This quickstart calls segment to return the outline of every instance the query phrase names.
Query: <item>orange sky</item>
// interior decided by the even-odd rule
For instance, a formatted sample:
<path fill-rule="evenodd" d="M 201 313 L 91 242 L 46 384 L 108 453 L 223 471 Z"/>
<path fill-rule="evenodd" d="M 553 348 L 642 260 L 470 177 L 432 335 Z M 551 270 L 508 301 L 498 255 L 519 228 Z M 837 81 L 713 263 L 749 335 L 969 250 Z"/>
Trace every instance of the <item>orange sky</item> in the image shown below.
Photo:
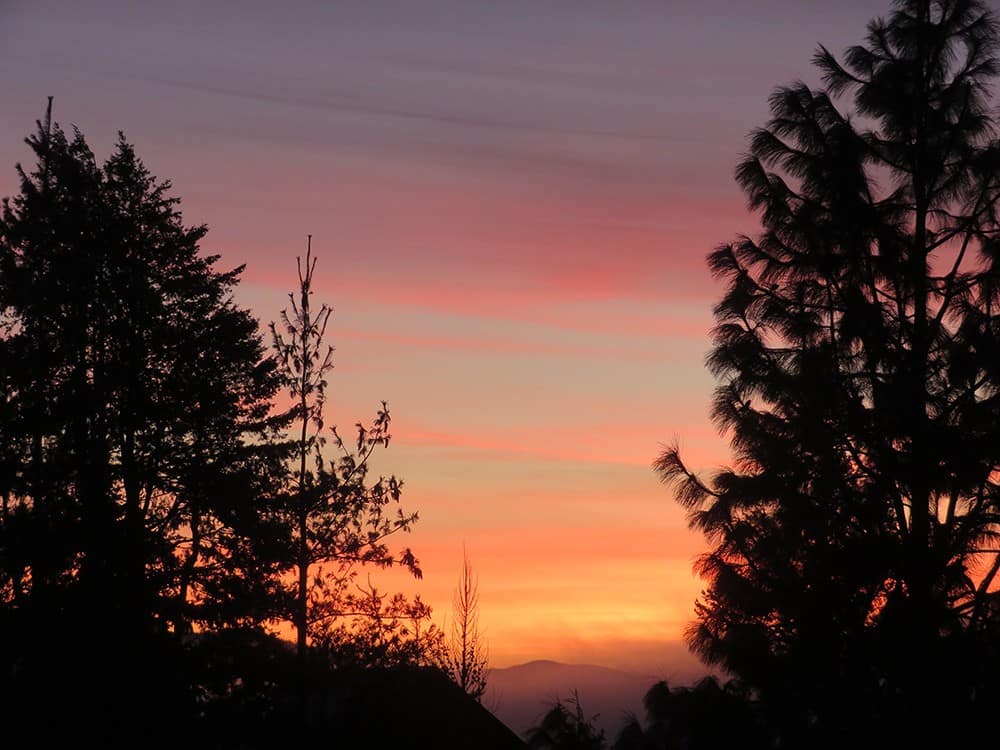
<path fill-rule="evenodd" d="M 14 162 L 29 158 L 22 141 L 53 94 L 57 121 L 78 124 L 102 159 L 121 128 L 156 175 L 172 178 L 188 223 L 209 223 L 205 251 L 222 254 L 224 265 L 249 264 L 238 297 L 265 322 L 278 317 L 309 232 L 319 261 L 316 296 L 336 308 L 330 334 L 337 349 L 327 420 L 348 427 L 388 400 L 396 438 L 378 466 L 405 479 L 404 504 L 422 517 L 409 539 L 426 572 L 419 584 L 390 577 L 380 584 L 420 591 L 440 619 L 448 611 L 465 543 L 480 580 L 481 614 L 495 667 L 539 657 L 665 671 L 658 648 L 679 637 L 700 587 L 690 568 L 703 544 L 649 469 L 661 444 L 679 436 L 692 466 L 723 463 L 727 450 L 707 420 L 712 383 L 703 366 L 713 302 L 720 292 L 703 264 L 709 249 L 755 226 L 730 176 L 749 130 L 765 121 L 767 93 L 777 84 L 812 75 L 807 61 L 819 40 L 837 50 L 857 39 L 877 6 L 864 2 L 770 0 L 745 7 L 719 0 L 699 2 L 571 3 L 371 0 L 363 3 L 269 2 L 130 4 L 111 0 L 38 2 L 0 3 L 0 196 L 16 191 Z"/>

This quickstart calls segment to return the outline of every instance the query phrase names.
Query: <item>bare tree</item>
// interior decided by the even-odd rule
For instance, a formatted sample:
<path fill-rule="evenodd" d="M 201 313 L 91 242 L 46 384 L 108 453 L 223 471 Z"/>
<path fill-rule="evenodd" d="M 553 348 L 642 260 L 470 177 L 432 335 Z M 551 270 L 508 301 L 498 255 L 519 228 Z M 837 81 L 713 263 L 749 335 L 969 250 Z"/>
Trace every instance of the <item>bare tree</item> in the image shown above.
<path fill-rule="evenodd" d="M 441 667 L 456 684 L 477 701 L 481 701 L 487 685 L 488 657 L 488 643 L 479 628 L 479 604 L 478 575 L 474 574 L 467 554 L 463 546 L 463 565 L 459 585 L 454 594 L 453 605 L 454 619 L 441 658 Z"/>

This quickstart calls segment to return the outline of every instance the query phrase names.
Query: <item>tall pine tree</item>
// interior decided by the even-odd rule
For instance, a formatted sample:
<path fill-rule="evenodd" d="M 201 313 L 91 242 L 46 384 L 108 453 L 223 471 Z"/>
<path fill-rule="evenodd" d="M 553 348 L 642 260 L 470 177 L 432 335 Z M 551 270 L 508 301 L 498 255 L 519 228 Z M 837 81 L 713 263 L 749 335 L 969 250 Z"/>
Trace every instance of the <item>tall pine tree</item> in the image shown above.
<path fill-rule="evenodd" d="M 941 736 L 976 725 L 979 704 L 996 696 L 998 538 L 1000 386 L 1000 151 L 988 98 L 998 71 L 996 17 L 978 0 L 899 0 L 888 18 L 871 22 L 865 43 L 848 49 L 841 60 L 821 47 L 814 58 L 826 87 L 816 91 L 800 83 L 773 92 L 771 122 L 752 136 L 750 154 L 736 172 L 751 207 L 761 212 L 762 233 L 722 246 L 710 255 L 710 268 L 728 287 L 718 306 L 709 368 L 719 379 L 712 417 L 730 437 L 736 464 L 705 479 L 688 470 L 674 447 L 664 451 L 654 466 L 711 544 L 698 567 L 707 582 L 688 641 L 705 660 L 745 679 L 769 709 L 784 741 L 830 742 Z"/>

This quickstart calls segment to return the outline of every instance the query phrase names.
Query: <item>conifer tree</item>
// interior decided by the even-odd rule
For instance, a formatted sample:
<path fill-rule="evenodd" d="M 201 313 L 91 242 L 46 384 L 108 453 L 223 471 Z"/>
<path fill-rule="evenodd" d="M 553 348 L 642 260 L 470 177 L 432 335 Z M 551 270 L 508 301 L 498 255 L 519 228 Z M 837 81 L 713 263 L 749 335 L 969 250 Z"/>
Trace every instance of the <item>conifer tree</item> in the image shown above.
<path fill-rule="evenodd" d="M 19 168 L 20 194 L 4 201 L 0 222 L 0 408 L 3 432 L 0 442 L 0 613 L 8 643 L 19 644 L 5 674 L 21 680 L 37 672 L 48 651 L 58 652 L 52 684 L 85 696 L 99 693 L 71 680 L 123 679 L 144 671 L 154 642 L 191 631 L 266 620 L 271 572 L 257 540 L 265 538 L 259 504 L 275 465 L 269 446 L 274 427 L 267 415 L 278 381 L 253 317 L 231 299 L 242 269 L 216 271 L 217 257 L 201 253 L 205 226 L 185 227 L 169 182 L 156 180 L 121 135 L 111 156 L 100 166 L 80 132 L 68 136 L 49 117 L 27 141 L 38 163 L 32 172 Z"/>
<path fill-rule="evenodd" d="M 747 680 L 774 713 L 786 743 L 799 734 L 833 743 L 844 737 L 927 738 L 976 725 L 976 705 L 997 694 L 996 661 L 1000 445 L 995 427 L 1000 423 L 1000 151 L 988 97 L 998 72 L 997 18 L 978 0 L 899 0 L 888 17 L 871 22 L 865 43 L 849 48 L 841 60 L 821 46 L 814 58 L 825 85 L 816 91 L 798 82 L 771 95 L 772 120 L 752 136 L 749 155 L 735 173 L 751 207 L 761 213 L 762 233 L 720 246 L 709 258 L 710 268 L 728 287 L 718 306 L 708 367 L 719 379 L 712 415 L 730 437 L 736 464 L 707 478 L 687 469 L 673 446 L 654 465 L 711 545 L 697 567 L 707 582 L 688 641 L 705 660 Z"/>
<path fill-rule="evenodd" d="M 292 445 L 294 454 L 286 497 L 286 517 L 292 543 L 284 568 L 295 577 L 288 616 L 296 632 L 297 653 L 304 659 L 310 639 L 318 637 L 327 645 L 344 640 L 345 632 L 338 621 L 353 618 L 410 618 L 410 611 L 383 612 L 380 605 L 373 612 L 371 591 L 355 585 L 356 574 L 365 566 L 380 568 L 402 566 L 418 578 L 422 575 L 416 556 L 407 546 L 395 554 L 388 548 L 387 537 L 410 530 L 418 514 L 404 512 L 399 506 L 403 483 L 392 474 L 369 482 L 370 459 L 377 449 L 389 446 L 391 418 L 385 401 L 370 426 L 358 423 L 354 446 L 347 445 L 334 426 L 330 432 L 337 457 L 330 463 L 325 455 L 324 412 L 328 374 L 333 368 L 333 348 L 324 340 L 332 309 L 324 303 L 316 310 L 311 301 L 316 260 L 311 253 L 311 235 L 305 261 L 298 260 L 299 289 L 289 295 L 290 309 L 281 312 L 281 324 L 271 323 L 272 342 L 280 364 L 281 376 L 294 404 L 288 415 L 295 427 Z"/>

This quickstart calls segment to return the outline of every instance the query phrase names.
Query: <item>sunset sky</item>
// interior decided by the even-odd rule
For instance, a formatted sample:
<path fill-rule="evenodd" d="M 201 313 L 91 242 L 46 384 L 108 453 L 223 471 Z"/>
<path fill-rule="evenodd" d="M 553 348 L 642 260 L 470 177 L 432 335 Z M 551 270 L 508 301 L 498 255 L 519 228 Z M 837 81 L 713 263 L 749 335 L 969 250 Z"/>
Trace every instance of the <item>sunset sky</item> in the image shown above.
<path fill-rule="evenodd" d="M 24 142 L 52 94 L 56 121 L 79 127 L 102 160 L 122 129 L 155 175 L 172 180 L 187 223 L 210 225 L 204 251 L 221 254 L 223 266 L 248 265 L 237 297 L 265 323 L 277 317 L 296 281 L 295 262 L 311 232 L 318 263 L 316 299 L 334 305 L 331 341 L 337 347 L 327 420 L 345 428 L 372 417 L 382 398 L 391 406 L 395 439 L 378 466 L 405 479 L 404 507 L 420 511 L 420 521 L 408 539 L 424 566 L 423 582 L 375 576 L 376 583 L 423 594 L 440 622 L 449 611 L 465 545 L 480 579 L 481 612 L 494 667 L 543 658 L 664 672 L 700 587 L 690 568 L 704 544 L 649 468 L 663 443 L 678 437 L 691 465 L 705 468 L 726 462 L 726 444 L 707 419 L 713 382 L 704 367 L 712 305 L 721 292 L 703 263 L 710 248 L 756 226 L 731 175 L 751 129 L 765 122 L 770 89 L 796 79 L 817 82 L 808 60 L 819 41 L 838 51 L 862 38 L 865 23 L 888 3 L 819 0 L 579 1 L 367 0 L 356 2 L 167 2 L 0 0 L 0 197 L 17 192 L 14 162 L 31 160 Z"/>

